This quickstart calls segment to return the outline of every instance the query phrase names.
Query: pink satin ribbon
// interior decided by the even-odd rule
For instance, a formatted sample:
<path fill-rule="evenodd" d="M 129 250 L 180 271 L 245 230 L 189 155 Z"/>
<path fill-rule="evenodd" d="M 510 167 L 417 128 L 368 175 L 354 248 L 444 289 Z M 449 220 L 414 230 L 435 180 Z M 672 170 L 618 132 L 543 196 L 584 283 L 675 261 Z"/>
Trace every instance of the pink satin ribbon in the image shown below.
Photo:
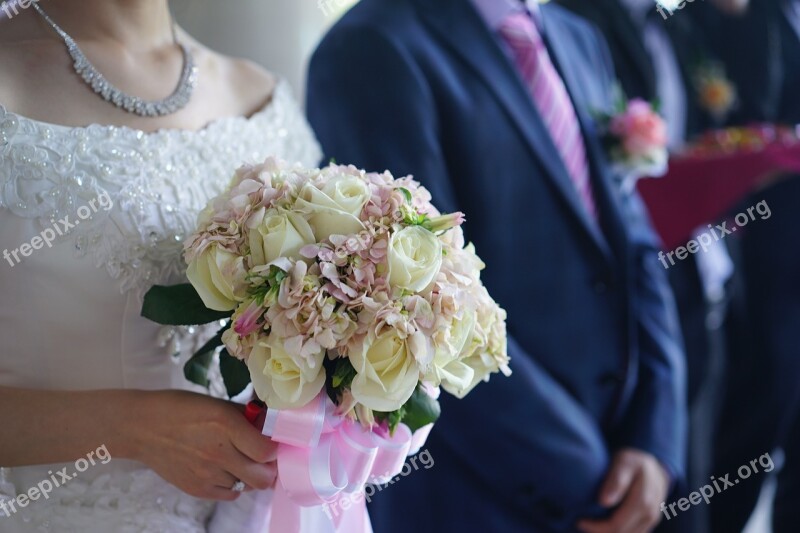
<path fill-rule="evenodd" d="M 425 426 L 413 434 L 406 425 L 400 424 L 392 437 L 365 429 L 358 423 L 334 413 L 335 406 L 323 391 L 305 407 L 288 410 L 268 410 L 262 432 L 280 444 L 277 451 L 278 479 L 270 520 L 270 531 L 301 532 L 303 525 L 303 517 L 309 508 L 318 507 L 330 523 L 331 531 L 353 533 L 372 533 L 365 502 L 362 492 L 366 483 L 385 483 L 402 472 L 406 457 L 417 452 L 423 446 L 432 426 Z M 316 513 L 318 519 L 322 513 Z"/>

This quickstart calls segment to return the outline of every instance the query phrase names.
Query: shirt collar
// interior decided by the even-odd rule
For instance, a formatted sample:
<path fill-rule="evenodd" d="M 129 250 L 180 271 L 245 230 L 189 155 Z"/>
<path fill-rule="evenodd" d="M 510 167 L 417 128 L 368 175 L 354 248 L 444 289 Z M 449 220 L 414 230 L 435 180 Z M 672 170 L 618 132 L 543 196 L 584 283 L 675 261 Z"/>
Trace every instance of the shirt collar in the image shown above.
<path fill-rule="evenodd" d="M 535 0 L 472 0 L 473 4 L 489 27 L 494 30 L 499 30 L 503 22 L 507 18 L 514 13 L 521 12 L 527 8 L 538 25 L 541 16 L 539 2 Z"/>

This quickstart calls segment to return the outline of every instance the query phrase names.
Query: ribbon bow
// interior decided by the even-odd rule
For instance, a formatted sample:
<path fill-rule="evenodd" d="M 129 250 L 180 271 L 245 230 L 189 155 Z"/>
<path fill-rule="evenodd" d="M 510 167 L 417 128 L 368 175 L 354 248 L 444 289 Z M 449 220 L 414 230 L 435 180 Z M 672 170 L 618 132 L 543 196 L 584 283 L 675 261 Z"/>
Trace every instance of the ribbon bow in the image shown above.
<path fill-rule="evenodd" d="M 261 432 L 279 444 L 277 454 L 278 478 L 270 520 L 270 531 L 292 532 L 304 530 L 363 533 L 372 532 L 362 491 L 366 483 L 383 484 L 401 473 L 407 456 L 417 453 L 424 444 L 432 425 L 426 426 L 413 433 L 406 425 L 400 423 L 393 435 L 363 428 L 360 424 L 336 413 L 334 403 L 322 392 L 304 407 L 287 410 L 268 409 Z M 248 418 L 255 422 L 252 406 L 248 406 Z M 306 529 L 311 523 L 317 526 L 313 529 Z"/>

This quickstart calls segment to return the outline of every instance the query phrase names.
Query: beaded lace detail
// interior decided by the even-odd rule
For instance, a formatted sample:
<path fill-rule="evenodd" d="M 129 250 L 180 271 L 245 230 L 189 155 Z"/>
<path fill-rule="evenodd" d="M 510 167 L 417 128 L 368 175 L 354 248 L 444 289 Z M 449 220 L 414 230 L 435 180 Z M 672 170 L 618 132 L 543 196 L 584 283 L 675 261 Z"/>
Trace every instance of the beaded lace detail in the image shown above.
<path fill-rule="evenodd" d="M 220 193 L 239 165 L 263 161 L 268 155 L 314 167 L 320 161 L 321 151 L 302 113 L 294 101 L 288 83 L 282 80 L 277 85 L 271 103 L 252 117 L 223 118 L 198 131 L 164 130 L 148 133 L 123 127 L 107 126 L 69 127 L 44 123 L 16 115 L 0 105 L 0 206 L 9 209 L 18 216 L 37 219 L 43 229 L 56 226 L 65 216 L 74 224 L 81 208 L 107 196 L 114 204 L 110 210 L 99 209 L 68 232 L 76 257 L 89 256 L 96 267 L 103 267 L 113 279 L 118 280 L 122 292 L 136 290 L 141 294 L 154 284 L 170 284 L 184 280 L 185 265 L 182 258 L 182 242 L 195 227 L 197 214 L 211 198 Z"/>
<path fill-rule="evenodd" d="M 13 523 L 24 524 L 24 530 L 46 533 L 79 532 L 150 533 L 184 532 L 207 533 L 206 525 L 214 509 L 214 502 L 191 497 L 165 482 L 153 471 L 144 469 L 129 472 L 113 471 L 88 482 L 77 478 L 54 490 L 47 499 L 40 498 L 27 507 L 18 509 L 10 516 L 0 513 L 0 531 L 5 531 L 4 526 L 14 528 Z M 12 494 L 4 499 L 11 499 Z"/>

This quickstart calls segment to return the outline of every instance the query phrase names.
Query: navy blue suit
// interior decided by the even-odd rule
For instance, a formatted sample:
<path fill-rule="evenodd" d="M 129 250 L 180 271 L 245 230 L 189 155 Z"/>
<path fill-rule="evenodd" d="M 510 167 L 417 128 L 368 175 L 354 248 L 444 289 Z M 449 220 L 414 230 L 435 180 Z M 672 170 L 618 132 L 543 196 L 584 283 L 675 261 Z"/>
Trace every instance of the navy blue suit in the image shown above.
<path fill-rule="evenodd" d="M 311 60 L 308 90 L 308 114 L 328 157 L 373 170 L 389 169 L 397 176 L 412 174 L 431 191 L 436 205 L 443 211 L 463 210 L 467 215 L 466 233 L 488 265 L 482 278 L 493 296 L 507 309 L 513 376 L 496 375 L 461 401 L 442 395 L 443 414 L 426 445 L 436 465 L 403 478 L 375 497 L 372 507 L 375 531 L 571 531 L 577 517 L 602 514 L 594 503 L 615 449 L 631 446 L 656 455 L 676 476 L 682 473 L 684 458 L 684 372 L 673 302 L 656 253 L 658 246 L 637 197 L 619 199 L 588 113 L 610 106 L 613 73 L 597 32 L 556 6 L 542 7 L 544 33 L 582 121 L 600 219 L 597 223 L 587 215 L 548 132 L 516 70 L 498 41 L 468 0 L 363 0 L 330 31 Z"/>
<path fill-rule="evenodd" d="M 697 257 L 691 256 L 668 269 L 670 283 L 676 298 L 687 357 L 688 383 L 687 397 L 691 412 L 690 443 L 687 478 L 689 487 L 703 486 L 711 473 L 711 442 L 713 438 L 720 375 L 725 353 L 719 347 L 725 334 L 720 326 L 708 326 L 717 322 L 713 317 L 724 313 L 725 301 L 709 301 L 705 294 Z M 555 0 L 558 4 L 587 19 L 598 27 L 609 44 L 616 72 L 626 96 L 655 101 L 658 97 L 658 72 L 647 49 L 645 27 L 637 23 L 631 10 L 623 0 Z M 684 139 L 689 140 L 715 125 L 715 120 L 702 105 L 695 81 L 697 70 L 704 61 L 719 61 L 708 43 L 703 28 L 692 18 L 679 11 L 664 21 L 651 2 L 648 16 L 656 19 L 654 23 L 663 27 L 676 60 L 685 101 L 685 130 L 681 133 Z M 708 508 L 700 505 L 662 523 L 660 531 L 677 531 L 689 533 L 707 530 Z M 686 13 L 696 6 L 689 4 Z"/>

